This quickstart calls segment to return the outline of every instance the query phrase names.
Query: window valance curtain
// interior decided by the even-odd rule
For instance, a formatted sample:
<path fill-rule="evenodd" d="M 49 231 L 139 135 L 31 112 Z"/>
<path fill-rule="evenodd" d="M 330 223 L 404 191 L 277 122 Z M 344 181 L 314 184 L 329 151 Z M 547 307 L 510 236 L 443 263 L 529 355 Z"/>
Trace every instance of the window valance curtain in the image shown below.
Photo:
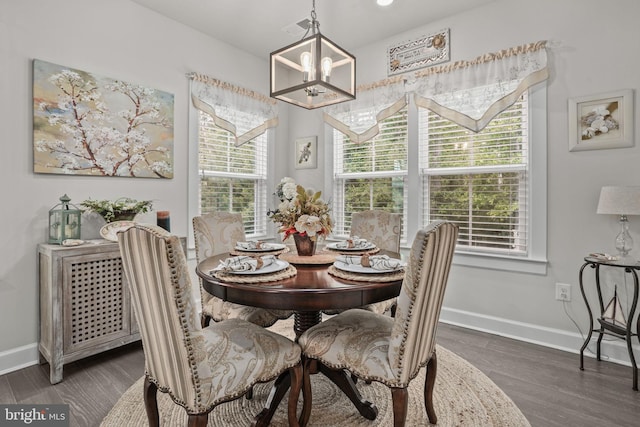
<path fill-rule="evenodd" d="M 548 78 L 546 41 L 540 41 L 481 56 L 471 61 L 460 61 L 445 66 L 433 67 L 416 72 L 410 79 L 400 76 L 394 79 L 388 79 L 369 86 L 358 86 L 356 100 L 327 107 L 324 114 L 325 122 L 350 137 L 353 142 L 364 142 L 376 136 L 379 131 L 378 122 L 401 110 L 406 104 L 407 97 L 413 93 L 415 103 L 420 107 L 430 109 L 441 116 L 475 132 L 482 130 L 495 116 L 515 103 L 519 96 L 530 87 Z M 367 122 L 362 124 L 362 111 L 370 111 Z"/>
<path fill-rule="evenodd" d="M 207 76 L 195 73 L 191 73 L 186 76 L 191 79 L 191 97 L 194 107 L 210 115 L 217 126 L 233 134 L 235 138 L 235 145 L 239 146 L 251 140 L 264 133 L 269 129 L 278 126 L 278 114 L 276 101 L 256 92 L 227 83 Z"/>
<path fill-rule="evenodd" d="M 427 108 L 443 117 L 475 132 L 482 130 L 494 117 L 515 103 L 522 93 L 532 86 L 548 78 L 546 42 L 542 41 L 509 49 L 479 57 L 472 61 L 461 61 L 446 66 L 436 67 L 417 72 L 414 93 L 414 100 L 419 107 Z"/>
<path fill-rule="evenodd" d="M 404 78 L 400 76 L 369 85 L 357 87 L 357 96 L 355 100 L 331 106 L 325 108 L 324 117 L 325 122 L 349 137 L 352 142 L 365 142 L 375 137 L 380 132 L 379 123 L 385 119 L 395 114 L 407 105 L 407 98 Z"/>

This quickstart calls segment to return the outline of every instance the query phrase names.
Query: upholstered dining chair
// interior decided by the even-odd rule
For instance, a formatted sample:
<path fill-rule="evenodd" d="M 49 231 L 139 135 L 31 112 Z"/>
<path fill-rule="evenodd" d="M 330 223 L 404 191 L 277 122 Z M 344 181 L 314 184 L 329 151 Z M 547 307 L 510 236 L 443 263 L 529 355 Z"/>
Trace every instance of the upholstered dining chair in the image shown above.
<path fill-rule="evenodd" d="M 350 235 L 364 238 L 373 243 L 380 249 L 400 254 L 400 244 L 402 225 L 402 215 L 398 213 L 392 213 L 380 210 L 365 210 L 367 211 L 356 212 L 352 214 L 351 227 Z M 361 308 L 378 313 L 385 313 L 388 309 L 394 316 L 396 305 L 396 298 L 367 305 Z"/>
<path fill-rule="evenodd" d="M 395 318 L 360 309 L 347 310 L 305 331 L 299 338 L 305 361 L 303 391 L 305 398 L 300 424 L 305 425 L 309 418 L 311 410 L 311 392 L 309 371 L 316 361 L 333 370 L 347 370 L 361 379 L 381 382 L 391 389 L 395 427 L 404 426 L 408 407 L 408 384 L 426 364 L 426 377 L 424 389 L 424 402 L 429 421 L 435 425 L 437 421 L 432 399 L 437 370 L 435 343 L 436 330 L 459 228 L 450 222 L 439 221 L 418 232 L 411 247 L 410 256 L 400 294 Z"/>
<path fill-rule="evenodd" d="M 188 415 L 188 426 L 206 426 L 209 412 L 217 405 L 243 396 L 258 382 L 267 382 L 289 369 L 291 377 L 288 417 L 290 425 L 297 425 L 296 408 L 302 381 L 302 370 L 299 346 L 287 338 L 244 320 L 234 319 L 214 323 L 204 328 L 199 323 L 197 303 L 193 295 L 187 264 L 179 239 L 159 227 L 139 224 L 117 234 L 123 263 L 123 269 L 131 295 L 133 308 L 139 325 L 145 358 L 144 401 L 150 426 L 159 426 L 157 391 L 166 392 L 176 404 L 184 407 Z"/>
<path fill-rule="evenodd" d="M 232 251 L 237 242 L 246 240 L 241 214 L 219 211 L 196 216 L 192 220 L 195 241 L 196 259 L 198 263 L 208 257 Z M 200 280 L 200 291 L 202 306 L 201 322 L 204 327 L 212 320 L 216 322 L 232 318 L 237 318 L 249 321 L 263 327 L 271 326 L 278 320 L 290 317 L 294 312 L 279 310 L 270 310 L 228 302 L 209 294 L 203 287 Z"/>
<path fill-rule="evenodd" d="M 350 237 L 357 236 L 375 244 L 381 250 L 400 254 L 400 244 L 402 221 L 402 215 L 398 213 L 394 213 L 378 210 L 367 210 L 352 213 Z M 391 299 L 366 305 L 360 308 L 381 314 L 390 311 L 392 316 L 395 314 L 396 298 Z M 342 312 L 344 310 L 325 310 L 324 313 L 330 315 Z"/>

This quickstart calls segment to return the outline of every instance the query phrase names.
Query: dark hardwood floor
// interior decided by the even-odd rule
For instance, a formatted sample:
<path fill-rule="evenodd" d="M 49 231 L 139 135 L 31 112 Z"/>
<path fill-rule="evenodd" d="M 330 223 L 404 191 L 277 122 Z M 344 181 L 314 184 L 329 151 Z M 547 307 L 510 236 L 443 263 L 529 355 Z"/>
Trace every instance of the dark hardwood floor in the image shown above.
<path fill-rule="evenodd" d="M 640 425 L 640 393 L 631 389 L 631 368 L 607 362 L 597 362 L 591 358 L 585 358 L 585 371 L 580 371 L 578 355 L 458 327 L 441 324 L 438 333 L 438 343 L 461 356 L 488 375 L 520 408 L 533 427 L 583 427 L 587 426 L 628 427 Z M 64 366 L 64 381 L 52 387 L 48 380 L 48 365 L 34 366 L 0 376 L 0 403 L 66 403 L 70 404 L 71 426 L 97 426 L 122 394 L 132 383 L 143 375 L 144 357 L 139 342 Z"/>

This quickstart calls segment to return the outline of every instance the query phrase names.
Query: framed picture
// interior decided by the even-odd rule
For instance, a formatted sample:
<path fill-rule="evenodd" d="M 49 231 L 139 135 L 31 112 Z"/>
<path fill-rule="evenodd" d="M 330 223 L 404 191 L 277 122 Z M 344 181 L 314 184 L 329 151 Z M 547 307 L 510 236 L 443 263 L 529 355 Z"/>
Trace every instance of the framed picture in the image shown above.
<path fill-rule="evenodd" d="M 315 136 L 310 137 L 298 138 L 295 142 L 295 155 L 294 157 L 296 169 L 312 169 L 317 167 L 317 137 Z"/>
<path fill-rule="evenodd" d="M 33 118 L 34 172 L 47 174 L 84 175 L 173 179 L 174 113 L 174 95 L 160 90 L 103 76 L 91 72 L 33 59 Z"/>
<path fill-rule="evenodd" d="M 633 98 L 633 90 L 629 89 L 614 92 L 569 99 L 568 105 L 569 131 L 569 145 L 570 151 L 581 151 L 588 150 L 633 147 L 634 143 Z"/>

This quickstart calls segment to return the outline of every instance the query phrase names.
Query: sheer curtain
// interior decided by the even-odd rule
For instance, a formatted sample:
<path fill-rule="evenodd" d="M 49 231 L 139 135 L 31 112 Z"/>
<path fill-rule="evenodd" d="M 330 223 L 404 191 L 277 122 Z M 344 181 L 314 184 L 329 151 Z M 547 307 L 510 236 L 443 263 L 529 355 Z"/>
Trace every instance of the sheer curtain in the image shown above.
<path fill-rule="evenodd" d="M 407 98 L 404 77 L 400 76 L 369 85 L 357 87 L 357 99 L 325 108 L 324 117 L 325 122 L 349 137 L 350 141 L 358 143 L 368 141 L 380 133 L 379 123 L 395 114 L 407 105 Z"/>
<path fill-rule="evenodd" d="M 472 61 L 461 61 L 445 66 L 430 68 L 416 73 L 414 92 L 414 100 L 419 107 L 426 108 L 447 119 L 475 132 L 482 130 L 494 117 L 515 103 L 522 93 L 532 86 L 548 78 L 546 42 L 542 41 L 481 56 Z"/>
<path fill-rule="evenodd" d="M 203 75 L 192 73 L 187 76 L 191 79 L 191 97 L 194 107 L 209 114 L 214 120 L 215 125 L 231 133 L 235 138 L 235 145 L 239 146 L 253 139 L 278 125 L 278 114 L 276 101 L 259 93 L 246 89 Z"/>
<path fill-rule="evenodd" d="M 363 142 L 371 139 L 379 133 L 378 123 L 396 113 L 406 106 L 408 96 L 413 94 L 416 105 L 429 109 L 443 117 L 475 132 L 482 130 L 494 117 L 515 103 L 521 94 L 530 87 L 548 78 L 546 40 L 506 49 L 496 53 L 489 53 L 470 61 L 460 61 L 444 66 L 432 67 L 416 72 L 410 77 L 399 76 L 357 88 L 357 99 L 325 108 L 324 119 L 326 123 L 348 136 L 352 142 Z M 363 111 L 368 111 L 367 120 L 363 123 Z"/>

